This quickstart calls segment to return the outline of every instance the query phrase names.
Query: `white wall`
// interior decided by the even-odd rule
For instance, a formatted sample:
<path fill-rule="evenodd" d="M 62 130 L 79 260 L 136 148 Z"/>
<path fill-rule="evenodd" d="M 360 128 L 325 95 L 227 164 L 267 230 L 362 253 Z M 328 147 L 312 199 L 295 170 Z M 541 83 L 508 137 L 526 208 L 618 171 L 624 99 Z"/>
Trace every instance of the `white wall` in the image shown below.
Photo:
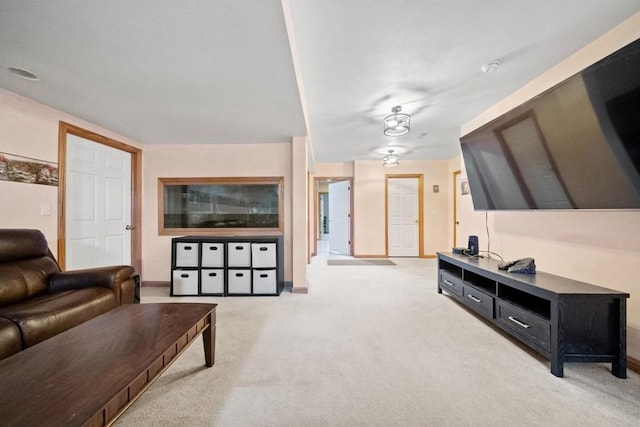
<path fill-rule="evenodd" d="M 640 360 L 640 288 L 638 284 L 638 270 L 640 254 L 640 211 L 617 212 L 605 211 L 576 211 L 562 212 L 524 211 L 520 212 L 489 212 L 488 222 L 493 251 L 500 253 L 506 260 L 529 256 L 535 258 L 539 270 L 630 293 L 627 309 L 628 321 L 628 355 Z M 640 37 L 640 12 L 556 66 L 462 127 L 462 134 L 466 134 L 604 57 Z M 463 217 L 470 218 L 479 214 L 470 211 L 458 213 Z M 476 232 L 481 236 L 487 233 L 483 229 Z M 486 248 L 481 241 L 481 250 Z"/>

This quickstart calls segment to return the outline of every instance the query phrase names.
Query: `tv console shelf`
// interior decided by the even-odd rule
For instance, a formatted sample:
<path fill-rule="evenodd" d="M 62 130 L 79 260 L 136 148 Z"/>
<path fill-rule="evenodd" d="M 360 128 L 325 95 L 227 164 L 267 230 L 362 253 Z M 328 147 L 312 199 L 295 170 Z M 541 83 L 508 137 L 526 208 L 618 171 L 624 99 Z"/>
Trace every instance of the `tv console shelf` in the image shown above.
<path fill-rule="evenodd" d="M 564 362 L 606 362 L 612 364 L 612 374 L 620 378 L 626 378 L 626 300 L 629 294 L 542 272 L 531 275 L 510 273 L 498 269 L 498 261 L 486 258 L 471 257 L 449 253 L 438 253 L 438 294 L 444 291 L 511 335 L 549 359 L 552 373 L 559 377 L 563 376 Z"/>

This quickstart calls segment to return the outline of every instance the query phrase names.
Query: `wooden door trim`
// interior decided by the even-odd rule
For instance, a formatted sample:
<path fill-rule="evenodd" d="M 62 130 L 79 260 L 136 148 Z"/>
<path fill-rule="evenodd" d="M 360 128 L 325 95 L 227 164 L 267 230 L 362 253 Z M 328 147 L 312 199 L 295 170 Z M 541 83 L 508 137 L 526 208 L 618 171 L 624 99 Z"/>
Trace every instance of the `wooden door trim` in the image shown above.
<path fill-rule="evenodd" d="M 321 177 L 313 177 L 314 194 L 314 198 L 316 205 L 314 211 L 314 217 L 313 249 L 313 256 L 317 256 L 317 243 L 318 239 L 320 208 L 318 200 L 319 200 L 319 196 L 318 185 L 319 181 L 330 181 L 334 182 L 343 181 L 349 181 L 350 191 L 350 237 L 349 235 L 350 243 L 349 248 L 350 256 L 354 256 L 354 207 L 353 184 L 353 177 Z"/>
<path fill-rule="evenodd" d="M 424 249 L 424 183 L 423 185 L 424 178 L 424 174 L 386 174 L 385 177 L 385 255 L 389 257 L 388 234 L 388 213 L 389 197 L 388 182 L 389 178 L 418 178 L 418 241 L 419 249 L 418 258 L 425 258 Z"/>
<path fill-rule="evenodd" d="M 461 174 L 461 170 L 457 170 L 453 172 L 453 186 L 452 184 L 453 190 L 453 238 L 452 247 L 456 247 L 457 235 L 457 195 L 456 180 L 457 176 Z"/>
<path fill-rule="evenodd" d="M 58 262 L 64 271 L 66 264 L 66 170 L 67 135 L 70 134 L 132 154 L 131 155 L 131 218 L 133 229 L 131 233 L 131 263 L 137 273 L 141 274 L 141 241 L 142 235 L 141 231 L 142 201 L 142 150 L 96 133 L 65 122 L 59 121 L 58 148 L 59 174 L 58 199 Z"/>

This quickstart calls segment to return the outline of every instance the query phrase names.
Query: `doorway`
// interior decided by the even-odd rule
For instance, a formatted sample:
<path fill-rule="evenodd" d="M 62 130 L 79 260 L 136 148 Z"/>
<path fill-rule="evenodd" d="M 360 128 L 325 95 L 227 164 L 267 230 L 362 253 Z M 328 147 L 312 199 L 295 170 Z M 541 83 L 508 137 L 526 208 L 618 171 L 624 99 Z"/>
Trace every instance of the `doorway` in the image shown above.
<path fill-rule="evenodd" d="M 314 241 L 314 247 L 313 256 L 333 254 L 353 256 L 353 217 L 352 178 L 338 177 L 315 177 L 314 181 L 316 210 L 315 208 Z"/>
<path fill-rule="evenodd" d="M 59 167 L 60 173 L 58 199 L 59 206 L 58 237 L 58 260 L 62 269 L 76 269 L 118 264 L 132 265 L 137 272 L 141 272 L 141 235 L 140 231 L 141 181 L 141 153 L 139 149 L 60 121 L 59 134 Z"/>
<path fill-rule="evenodd" d="M 399 174 L 401 175 L 386 175 L 386 255 L 392 257 L 424 257 L 424 243 L 423 232 L 424 228 L 423 217 L 423 175 Z"/>

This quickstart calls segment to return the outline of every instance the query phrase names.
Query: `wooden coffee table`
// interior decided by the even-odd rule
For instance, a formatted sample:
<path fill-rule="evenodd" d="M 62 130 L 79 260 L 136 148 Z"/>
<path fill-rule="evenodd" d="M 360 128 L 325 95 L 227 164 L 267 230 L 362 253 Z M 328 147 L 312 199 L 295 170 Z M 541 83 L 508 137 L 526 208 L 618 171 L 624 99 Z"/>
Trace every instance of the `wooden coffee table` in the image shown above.
<path fill-rule="evenodd" d="M 164 304 L 132 304 L 124 305 L 25 350 L 0 362 L 0 426 L 42 426 L 46 425 L 83 426 L 96 426 L 109 425 L 138 398 L 165 369 L 202 333 L 206 366 L 213 367 L 215 348 L 215 304 L 168 303 Z"/>

